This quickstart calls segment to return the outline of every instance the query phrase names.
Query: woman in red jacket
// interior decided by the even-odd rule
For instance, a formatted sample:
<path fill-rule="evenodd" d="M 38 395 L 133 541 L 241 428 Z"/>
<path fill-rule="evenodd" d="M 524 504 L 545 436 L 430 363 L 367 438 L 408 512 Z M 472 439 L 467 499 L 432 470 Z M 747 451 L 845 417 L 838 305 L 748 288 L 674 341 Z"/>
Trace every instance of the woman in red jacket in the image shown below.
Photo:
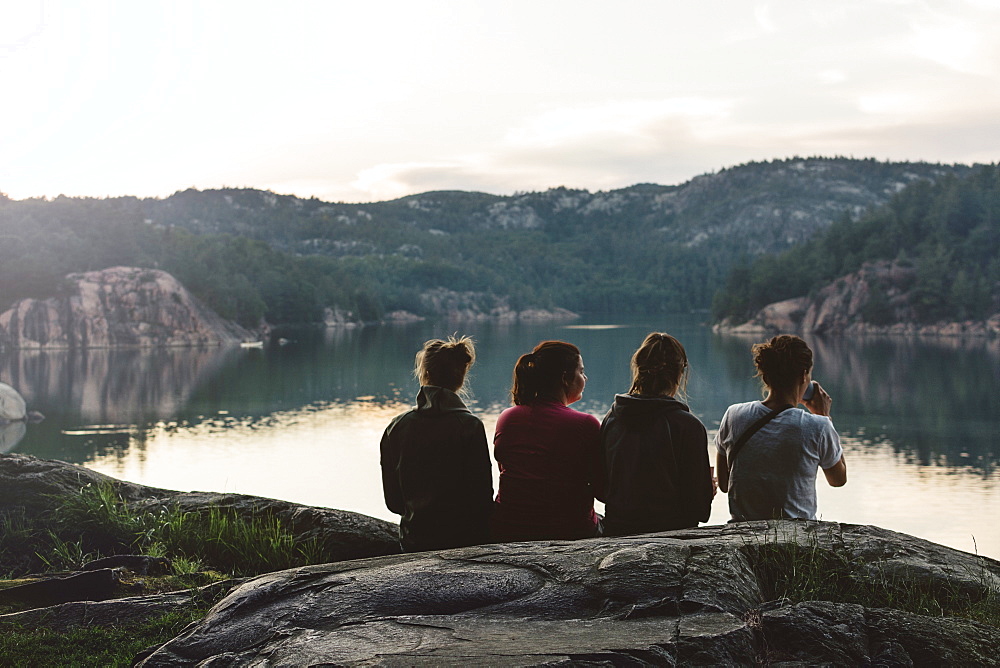
<path fill-rule="evenodd" d="M 594 417 L 568 407 L 582 397 L 586 382 L 582 357 L 577 346 L 559 341 L 546 341 L 537 345 L 532 352 L 520 357 L 514 369 L 511 394 L 514 406 L 504 411 L 498 419 L 494 441 L 494 456 L 500 466 L 500 481 L 491 526 L 491 539 L 496 542 L 555 539 L 577 539 L 600 535 L 600 522 L 593 505 L 595 497 L 601 499 L 603 486 L 600 480 L 599 443 L 600 422 Z"/>

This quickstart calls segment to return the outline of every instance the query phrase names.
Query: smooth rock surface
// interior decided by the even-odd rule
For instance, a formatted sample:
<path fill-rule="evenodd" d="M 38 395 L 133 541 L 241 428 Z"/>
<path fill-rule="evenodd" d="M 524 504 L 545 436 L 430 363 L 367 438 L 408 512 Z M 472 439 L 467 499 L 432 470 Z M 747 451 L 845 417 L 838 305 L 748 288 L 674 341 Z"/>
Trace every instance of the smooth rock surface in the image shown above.
<path fill-rule="evenodd" d="M 196 299 L 172 276 L 160 270 L 125 267 L 113 267 L 104 270 L 68 275 L 60 289 L 59 296 L 46 299 L 21 299 L 0 316 L 0 342 L 12 348 L 31 349 L 51 349 L 219 345 L 257 338 L 241 327 L 223 319 Z"/>
<path fill-rule="evenodd" d="M 63 632 L 82 626 L 116 626 L 126 623 L 138 623 L 181 609 L 198 607 L 218 600 L 243 580 L 228 580 L 189 590 L 142 596 L 136 596 L 103 601 L 77 601 L 47 607 L 0 615 L 0 625 L 8 623 Z"/>
<path fill-rule="evenodd" d="M 368 559 L 272 573 L 246 582 L 214 607 L 205 618 L 146 658 L 143 666 L 332 665 L 364 666 L 459 665 L 523 666 L 544 665 L 745 665 L 759 662 L 841 665 L 962 663 L 990 666 L 1000 660 L 1000 629 L 960 619 L 936 618 L 842 603 L 766 601 L 768 585 L 753 567 L 760 550 L 776 545 L 847 553 L 858 569 L 876 568 L 926 584 L 982 596 L 985 587 L 1000 588 L 1000 563 L 875 527 L 803 521 L 781 521 L 738 524 L 623 538 L 604 538 L 572 542 L 516 543 Z"/>

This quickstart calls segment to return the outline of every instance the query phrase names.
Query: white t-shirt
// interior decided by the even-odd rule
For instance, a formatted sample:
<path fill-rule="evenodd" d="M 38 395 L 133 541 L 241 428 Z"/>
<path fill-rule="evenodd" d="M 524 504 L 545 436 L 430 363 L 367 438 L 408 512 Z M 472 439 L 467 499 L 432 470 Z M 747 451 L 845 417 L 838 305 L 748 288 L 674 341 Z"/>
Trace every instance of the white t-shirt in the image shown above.
<path fill-rule="evenodd" d="M 829 417 L 816 415 L 804 410 L 794 408 L 785 410 L 761 428 L 742 446 L 734 462 L 730 458 L 731 470 L 728 495 L 731 517 L 736 521 L 782 518 L 816 519 L 817 506 L 815 482 L 818 468 L 830 468 L 839 462 L 843 454 L 838 434 Z M 714 444 L 729 456 L 731 447 L 747 428 L 770 411 L 760 400 L 730 406 L 723 417 Z"/>

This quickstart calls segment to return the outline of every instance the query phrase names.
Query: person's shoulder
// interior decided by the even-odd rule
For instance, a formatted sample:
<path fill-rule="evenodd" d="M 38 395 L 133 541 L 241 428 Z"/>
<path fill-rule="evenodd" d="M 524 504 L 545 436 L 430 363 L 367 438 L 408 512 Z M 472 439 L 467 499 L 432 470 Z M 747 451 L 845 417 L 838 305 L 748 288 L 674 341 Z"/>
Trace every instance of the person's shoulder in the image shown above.
<path fill-rule="evenodd" d="M 601 426 L 601 421 L 593 415 L 568 407 L 566 413 L 573 420 L 575 424 L 582 428 L 590 430 L 595 430 L 599 431 Z"/>
<path fill-rule="evenodd" d="M 698 429 L 705 431 L 704 423 L 695 415 L 688 410 L 677 410 L 668 413 L 668 419 L 686 428 L 693 429 Z"/>
<path fill-rule="evenodd" d="M 726 409 L 725 415 L 734 416 L 762 412 L 762 408 L 766 409 L 761 402 L 757 400 L 733 404 Z"/>
<path fill-rule="evenodd" d="M 803 427 L 816 432 L 821 432 L 829 430 L 835 431 L 832 420 L 829 416 L 817 415 L 803 409 L 799 411 L 801 423 Z"/>

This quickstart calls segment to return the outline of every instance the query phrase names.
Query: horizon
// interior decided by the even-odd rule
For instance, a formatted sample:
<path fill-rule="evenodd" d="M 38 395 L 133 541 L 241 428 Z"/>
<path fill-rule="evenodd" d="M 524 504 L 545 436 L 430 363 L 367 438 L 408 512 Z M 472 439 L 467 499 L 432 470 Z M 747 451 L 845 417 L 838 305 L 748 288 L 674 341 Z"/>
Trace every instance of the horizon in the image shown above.
<path fill-rule="evenodd" d="M 426 3 L 379 0 L 361 6 L 301 0 L 278 7 L 258 1 L 128 3 L 123 0 L 27 0 L 9 8 L 0 29 L 0 66 L 9 100 L 0 111 L 0 190 L 15 200 L 58 197 L 166 197 L 182 190 L 245 187 L 340 203 L 372 203 L 443 189 L 504 196 L 566 186 L 597 193 L 643 183 L 674 185 L 735 165 L 806 155 L 864 156 L 881 161 L 992 165 L 1000 156 L 1000 28 L 1000 6 L 986 0 L 854 0 L 819 6 L 787 0 L 721 0 L 710 7 L 677 1 L 637 0 L 614 8 L 596 0 L 515 1 L 499 6 L 443 0 Z"/>
<path fill-rule="evenodd" d="M 62 197 L 73 199 L 92 199 L 97 200 L 127 198 L 163 200 L 191 190 L 201 193 L 219 191 L 247 191 L 266 192 L 281 197 L 293 197 L 301 200 L 316 199 L 327 204 L 350 205 L 378 204 L 435 193 L 450 192 L 480 194 L 498 197 L 515 197 L 526 194 L 542 193 L 562 189 L 587 192 L 592 194 L 607 193 L 642 186 L 680 188 L 701 177 L 714 175 L 726 171 L 759 164 L 768 164 L 776 162 L 783 162 L 819 160 L 849 160 L 856 161 L 875 160 L 883 164 L 926 164 L 930 165 L 975 167 L 991 165 L 998 163 L 948 163 L 917 160 L 881 161 L 874 158 L 846 156 L 789 156 L 789 157 L 750 161 L 734 165 L 727 165 L 711 171 L 693 175 L 678 183 L 670 184 L 647 182 L 638 182 L 615 188 L 596 190 L 563 184 L 542 189 L 519 191 L 506 194 L 488 192 L 481 190 L 465 190 L 454 188 L 441 188 L 413 193 L 380 200 L 352 201 L 327 200 L 314 196 L 306 196 L 290 192 L 278 192 L 265 188 L 246 185 L 241 186 L 223 185 L 201 188 L 190 186 L 165 195 L 143 196 L 131 194 L 109 195 L 66 195 L 61 193 L 53 196 L 37 196 L 17 199 L 0 190 L 0 195 L 8 195 L 7 200 L 14 202 L 36 200 L 53 201 Z"/>

